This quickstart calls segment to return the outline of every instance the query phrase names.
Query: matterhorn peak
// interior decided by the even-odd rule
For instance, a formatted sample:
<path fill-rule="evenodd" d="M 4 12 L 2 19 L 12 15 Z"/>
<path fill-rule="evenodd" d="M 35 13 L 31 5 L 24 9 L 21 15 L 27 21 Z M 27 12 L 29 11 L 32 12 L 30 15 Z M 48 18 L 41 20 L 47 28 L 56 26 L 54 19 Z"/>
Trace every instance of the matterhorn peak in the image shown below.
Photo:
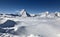
<path fill-rule="evenodd" d="M 28 16 L 29 18 L 30 14 L 28 13 L 27 12 L 25 9 L 23 9 L 20 11 L 20 15 L 23 17 L 27 17 Z"/>

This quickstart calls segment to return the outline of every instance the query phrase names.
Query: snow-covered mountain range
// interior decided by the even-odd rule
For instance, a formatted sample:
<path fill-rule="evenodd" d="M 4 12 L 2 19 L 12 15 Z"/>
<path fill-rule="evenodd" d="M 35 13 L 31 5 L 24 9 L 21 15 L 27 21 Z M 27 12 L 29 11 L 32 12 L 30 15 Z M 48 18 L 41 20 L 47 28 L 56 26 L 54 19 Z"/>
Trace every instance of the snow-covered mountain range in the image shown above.
<path fill-rule="evenodd" d="M 53 13 L 49 13 L 48 11 L 41 13 L 36 14 L 32 14 L 28 13 L 25 9 L 23 9 L 17 14 L 0 14 L 0 37 L 60 37 L 60 28 L 59 30 L 60 26 L 60 13 L 58 12 Z"/>
<path fill-rule="evenodd" d="M 38 14 L 34 14 L 26 13 L 28 12 L 24 9 L 21 10 L 21 12 L 20 10 L 18 14 L 0 14 L 0 17 L 4 16 L 7 17 L 15 17 L 13 16 L 17 17 L 15 16 L 19 17 L 17 16 L 24 17 L 37 17 L 35 16 L 44 17 L 60 17 L 60 12 L 49 13 L 48 11 L 39 13 Z"/>

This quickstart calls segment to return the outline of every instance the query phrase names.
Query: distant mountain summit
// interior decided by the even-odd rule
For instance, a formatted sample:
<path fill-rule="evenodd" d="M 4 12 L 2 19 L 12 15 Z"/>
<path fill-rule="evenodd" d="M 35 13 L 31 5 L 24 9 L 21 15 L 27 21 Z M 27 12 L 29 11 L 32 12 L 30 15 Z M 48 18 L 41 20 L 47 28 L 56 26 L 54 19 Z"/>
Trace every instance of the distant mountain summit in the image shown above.
<path fill-rule="evenodd" d="M 37 14 L 33 14 L 29 13 L 24 9 L 23 8 L 20 12 L 19 10 L 17 14 L 0 14 L 0 17 L 6 17 L 10 18 L 15 17 L 41 17 L 46 18 L 44 17 L 48 18 L 47 17 L 49 18 L 60 17 L 60 12 L 50 12 L 49 14 L 49 11 L 43 12 L 41 12 Z"/>
<path fill-rule="evenodd" d="M 30 17 L 30 14 L 28 13 L 27 12 L 25 9 L 22 9 L 20 12 L 21 17 Z"/>

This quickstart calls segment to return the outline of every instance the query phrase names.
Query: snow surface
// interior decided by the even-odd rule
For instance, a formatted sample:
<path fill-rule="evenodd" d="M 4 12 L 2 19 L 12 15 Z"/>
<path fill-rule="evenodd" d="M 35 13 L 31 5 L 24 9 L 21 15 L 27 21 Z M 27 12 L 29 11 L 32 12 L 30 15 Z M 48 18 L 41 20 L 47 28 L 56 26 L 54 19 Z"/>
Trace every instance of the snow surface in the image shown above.
<path fill-rule="evenodd" d="M 21 13 L 22 16 L 19 16 L 21 15 L 14 17 L 16 16 L 12 17 L 13 16 L 9 17 L 8 14 L 6 17 L 4 13 L 4 15 L 1 15 L 0 20 L 0 37 L 60 37 L 60 16 L 59 15 L 60 13 L 47 13 L 49 12 L 42 13 L 38 15 L 33 14 L 35 15 L 35 17 L 31 16 L 30 17 L 26 14 L 25 10 L 22 10 L 23 14 Z M 7 27 L 10 26 L 12 27 Z M 31 15 L 30 13 L 29 15 Z M 26 15 L 26 16 L 25 17 L 25 15 Z M 8 21 L 8 22 L 7 23 L 7 21 Z M 12 24 L 13 24 L 13 25 L 12 26 Z"/>

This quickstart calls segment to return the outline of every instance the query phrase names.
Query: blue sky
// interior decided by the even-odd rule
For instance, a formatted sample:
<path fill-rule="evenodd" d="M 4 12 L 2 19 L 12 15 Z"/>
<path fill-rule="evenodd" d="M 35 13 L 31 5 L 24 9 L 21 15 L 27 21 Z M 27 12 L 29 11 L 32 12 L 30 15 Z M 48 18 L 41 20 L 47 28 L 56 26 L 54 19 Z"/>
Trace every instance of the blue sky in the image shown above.
<path fill-rule="evenodd" d="M 47 11 L 51 12 L 60 11 L 60 0 L 0 0 L 0 13 L 16 13 L 17 10 L 26 9 L 28 11 L 26 12 L 33 13 L 38 13 L 42 12 Z"/>

